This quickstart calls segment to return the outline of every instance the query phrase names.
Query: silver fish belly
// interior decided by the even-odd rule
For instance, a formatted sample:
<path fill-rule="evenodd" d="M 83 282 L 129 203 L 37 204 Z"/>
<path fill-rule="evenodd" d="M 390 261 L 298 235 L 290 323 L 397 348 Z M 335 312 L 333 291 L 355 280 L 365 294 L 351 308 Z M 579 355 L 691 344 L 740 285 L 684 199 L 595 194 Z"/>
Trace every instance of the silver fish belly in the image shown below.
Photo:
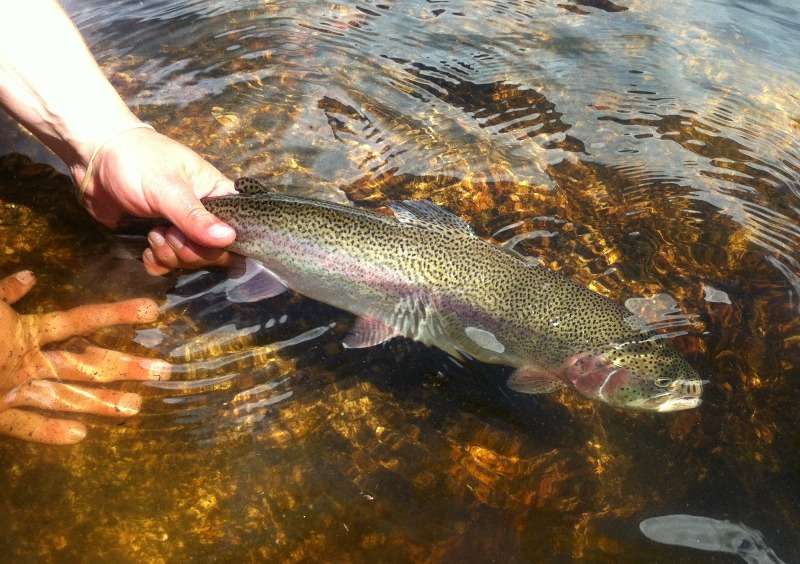
<path fill-rule="evenodd" d="M 344 343 L 348 347 L 367 347 L 398 336 L 415 339 L 456 356 L 466 354 L 484 362 L 502 364 L 518 368 L 507 382 L 512 389 L 527 393 L 543 393 L 569 385 L 589 398 L 629 409 L 668 411 L 699 406 L 702 380 L 677 352 L 646 329 L 645 323 L 618 304 L 558 274 L 528 262 L 515 253 L 480 239 L 463 220 L 427 200 L 386 203 L 393 216 L 349 206 L 279 194 L 250 179 L 239 179 L 236 184 L 239 194 L 202 200 L 209 211 L 236 229 L 237 239 L 228 249 L 257 261 L 262 271 L 255 297 L 271 296 L 287 288 L 358 315 L 358 319 Z"/>

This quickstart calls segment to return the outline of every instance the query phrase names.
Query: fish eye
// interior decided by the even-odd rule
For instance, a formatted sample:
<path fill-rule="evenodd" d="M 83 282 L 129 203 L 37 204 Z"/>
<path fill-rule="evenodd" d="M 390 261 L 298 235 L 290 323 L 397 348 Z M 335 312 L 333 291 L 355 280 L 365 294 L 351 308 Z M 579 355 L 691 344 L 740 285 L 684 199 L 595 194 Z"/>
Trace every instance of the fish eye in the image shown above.
<path fill-rule="evenodd" d="M 659 377 L 654 380 L 655 385 L 659 387 L 665 387 L 669 386 L 672 380 L 670 378 L 664 377 Z"/>

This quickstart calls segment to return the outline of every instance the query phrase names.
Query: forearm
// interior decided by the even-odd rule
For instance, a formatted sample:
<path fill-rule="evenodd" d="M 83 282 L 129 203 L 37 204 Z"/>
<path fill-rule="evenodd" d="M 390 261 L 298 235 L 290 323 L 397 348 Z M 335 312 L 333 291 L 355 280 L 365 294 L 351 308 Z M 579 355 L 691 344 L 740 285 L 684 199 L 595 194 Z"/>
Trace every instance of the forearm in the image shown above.
<path fill-rule="evenodd" d="M 77 181 L 81 180 L 92 153 L 107 139 L 138 121 L 103 75 L 80 35 L 55 0 L 27 0 L 20 2 L 0 1 L 0 106 L 27 128 L 58 155 L 70 168 Z"/>

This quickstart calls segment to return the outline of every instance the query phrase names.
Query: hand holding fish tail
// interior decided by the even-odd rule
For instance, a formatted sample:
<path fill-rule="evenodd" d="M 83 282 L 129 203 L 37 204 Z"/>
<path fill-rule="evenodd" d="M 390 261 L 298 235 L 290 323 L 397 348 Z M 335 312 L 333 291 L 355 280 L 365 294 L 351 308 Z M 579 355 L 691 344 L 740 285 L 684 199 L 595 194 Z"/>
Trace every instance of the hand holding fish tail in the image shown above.
<path fill-rule="evenodd" d="M 112 325 L 154 321 L 157 316 L 157 305 L 150 300 L 140 299 L 108 304 L 81 306 L 68 311 L 36 315 L 19 315 L 10 306 L 25 296 L 35 283 L 34 275 L 25 271 L 0 279 L 0 434 L 11 436 L 30 441 L 52 444 L 73 444 L 85 438 L 86 428 L 81 422 L 55 417 L 49 412 L 88 413 L 119 417 L 131 416 L 138 412 L 142 400 L 137 394 L 82 385 L 86 383 L 97 384 L 120 380 L 169 379 L 170 364 L 157 360 L 135 357 L 89 345 L 81 352 L 42 349 L 46 345 Z"/>

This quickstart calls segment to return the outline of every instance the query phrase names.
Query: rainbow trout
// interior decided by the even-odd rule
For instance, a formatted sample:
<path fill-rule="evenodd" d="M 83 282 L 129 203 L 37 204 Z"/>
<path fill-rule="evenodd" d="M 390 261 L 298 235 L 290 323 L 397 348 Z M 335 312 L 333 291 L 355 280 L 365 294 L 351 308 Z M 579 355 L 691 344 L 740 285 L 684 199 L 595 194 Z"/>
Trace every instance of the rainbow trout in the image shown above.
<path fill-rule="evenodd" d="M 240 299 L 262 299 L 289 289 L 359 316 L 343 344 L 352 348 L 373 346 L 400 335 L 437 347 L 459 359 L 465 354 L 484 362 L 516 367 L 507 384 L 515 391 L 544 394 L 569 385 L 586 397 L 623 408 L 666 412 L 696 407 L 701 401 L 702 381 L 690 365 L 669 345 L 647 328 L 647 324 L 620 305 L 552 271 L 527 262 L 515 252 L 480 239 L 463 220 L 427 200 L 386 203 L 393 216 L 344 205 L 275 193 L 251 178 L 236 181 L 238 194 L 204 199 L 205 208 L 237 230 L 237 239 L 228 249 L 255 260 L 261 270 L 247 283 L 251 288 L 240 293 Z"/>

